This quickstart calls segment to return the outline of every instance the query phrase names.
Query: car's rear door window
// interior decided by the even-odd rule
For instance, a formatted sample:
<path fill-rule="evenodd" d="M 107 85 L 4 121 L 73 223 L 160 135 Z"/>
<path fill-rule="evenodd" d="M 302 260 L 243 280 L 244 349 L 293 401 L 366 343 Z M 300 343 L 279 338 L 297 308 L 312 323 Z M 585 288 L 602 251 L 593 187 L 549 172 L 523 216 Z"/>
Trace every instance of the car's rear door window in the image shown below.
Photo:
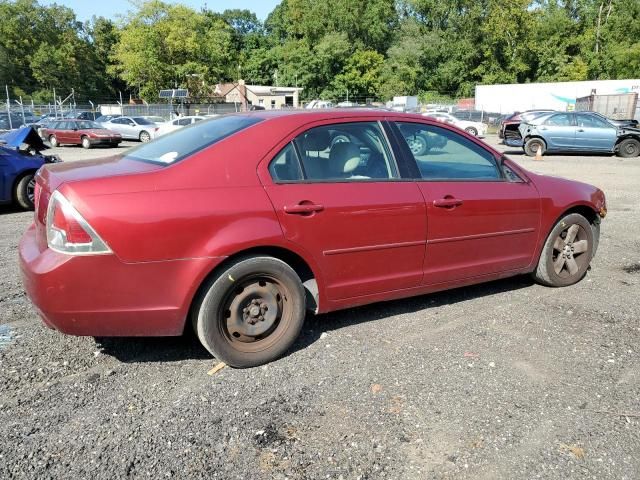
<path fill-rule="evenodd" d="M 419 123 L 405 122 L 396 122 L 402 137 L 406 143 L 408 148 L 416 163 L 422 179 L 426 180 L 441 181 L 504 181 L 503 176 L 492 153 L 461 135 L 448 129 Z"/>
<path fill-rule="evenodd" d="M 573 115 L 568 113 L 561 113 L 553 115 L 546 120 L 544 124 L 548 126 L 560 126 L 564 127 L 573 125 Z"/>
<path fill-rule="evenodd" d="M 391 180 L 398 178 L 398 170 L 382 128 L 378 122 L 355 122 L 326 125 L 312 128 L 297 136 L 292 143 L 293 152 L 289 146 L 272 160 L 270 171 L 274 181 L 291 181 L 297 179 L 291 175 L 301 175 L 300 180 L 311 182 Z M 297 170 L 289 163 L 299 159 L 301 169 Z M 283 158 L 282 153 L 287 152 Z"/>

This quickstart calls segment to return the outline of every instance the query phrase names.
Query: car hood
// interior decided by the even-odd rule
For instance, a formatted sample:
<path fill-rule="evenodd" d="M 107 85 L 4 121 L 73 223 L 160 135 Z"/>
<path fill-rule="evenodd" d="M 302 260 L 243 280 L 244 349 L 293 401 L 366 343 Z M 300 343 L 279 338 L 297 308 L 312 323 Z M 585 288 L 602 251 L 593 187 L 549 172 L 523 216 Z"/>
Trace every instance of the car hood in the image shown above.
<path fill-rule="evenodd" d="M 30 127 L 24 127 L 14 131 L 9 132 L 0 136 L 0 144 L 7 147 L 18 149 L 24 144 L 26 144 L 30 147 L 39 152 L 49 148 L 44 143 L 34 128 L 29 126 Z"/>

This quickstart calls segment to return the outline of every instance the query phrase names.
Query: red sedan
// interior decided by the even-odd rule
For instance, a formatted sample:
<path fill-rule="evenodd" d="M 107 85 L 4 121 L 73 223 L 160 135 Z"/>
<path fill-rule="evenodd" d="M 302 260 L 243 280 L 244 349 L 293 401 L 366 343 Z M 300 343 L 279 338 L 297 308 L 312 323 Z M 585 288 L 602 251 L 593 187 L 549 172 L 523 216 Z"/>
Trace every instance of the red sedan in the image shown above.
<path fill-rule="evenodd" d="M 578 282 L 586 273 L 598 245 L 600 219 L 606 214 L 605 194 L 591 185 L 530 173 L 480 141 L 458 129 L 421 116 L 380 111 L 263 111 L 232 115 L 195 124 L 109 159 L 48 165 L 38 173 L 35 221 L 21 239 L 20 256 L 25 288 L 47 325 L 67 334 L 98 336 L 177 336 L 192 325 L 204 346 L 217 358 L 235 367 L 255 366 L 276 359 L 290 347 L 301 330 L 306 310 L 322 313 L 368 303 L 406 297 L 528 273 L 547 286 L 566 286 Z M 418 135 L 428 146 L 415 155 L 408 144 Z"/>
<path fill-rule="evenodd" d="M 64 119 L 51 124 L 40 133 L 42 137 L 50 142 L 51 146 L 56 147 L 63 144 L 69 144 L 82 145 L 86 150 L 96 145 L 116 146 L 123 140 L 120 134 L 104 128 L 92 121 L 82 120 Z"/>

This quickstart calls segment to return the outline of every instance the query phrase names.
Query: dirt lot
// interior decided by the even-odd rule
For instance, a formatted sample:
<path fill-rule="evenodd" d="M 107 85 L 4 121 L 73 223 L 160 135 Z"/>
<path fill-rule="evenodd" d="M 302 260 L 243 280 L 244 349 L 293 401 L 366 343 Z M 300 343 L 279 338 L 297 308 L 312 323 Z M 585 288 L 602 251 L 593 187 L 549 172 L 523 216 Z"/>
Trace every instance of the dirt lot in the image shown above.
<path fill-rule="evenodd" d="M 552 156 L 536 163 L 513 150 L 508 154 L 529 169 L 595 183 L 607 192 L 610 212 L 603 225 L 599 252 L 587 277 L 576 286 L 562 289 L 544 288 L 523 277 L 453 291 L 364 307 L 308 319 L 301 339 L 287 357 L 264 367 L 248 370 L 224 369 L 212 376 L 206 374 L 216 364 L 193 338 L 100 340 L 65 336 L 44 328 L 22 291 L 16 261 L 18 239 L 33 215 L 3 208 L 0 215 L 0 478 L 84 478 L 153 477 L 248 479 L 268 478 L 297 479 L 553 478 L 636 479 L 640 471 L 640 225 L 640 159 Z M 110 151 L 60 148 L 66 160 Z"/>

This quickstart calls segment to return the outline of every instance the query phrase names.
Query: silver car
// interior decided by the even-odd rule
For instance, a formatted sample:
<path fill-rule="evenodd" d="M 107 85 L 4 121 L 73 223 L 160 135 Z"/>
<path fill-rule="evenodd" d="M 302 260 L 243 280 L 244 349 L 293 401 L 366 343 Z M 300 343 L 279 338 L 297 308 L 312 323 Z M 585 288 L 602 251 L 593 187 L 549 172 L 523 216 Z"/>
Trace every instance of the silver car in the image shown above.
<path fill-rule="evenodd" d="M 157 124 L 147 119 L 140 116 L 128 117 L 130 116 L 122 116 L 100 123 L 105 128 L 120 133 L 123 139 L 131 139 L 138 140 L 145 143 L 155 138 L 158 128 Z"/>

